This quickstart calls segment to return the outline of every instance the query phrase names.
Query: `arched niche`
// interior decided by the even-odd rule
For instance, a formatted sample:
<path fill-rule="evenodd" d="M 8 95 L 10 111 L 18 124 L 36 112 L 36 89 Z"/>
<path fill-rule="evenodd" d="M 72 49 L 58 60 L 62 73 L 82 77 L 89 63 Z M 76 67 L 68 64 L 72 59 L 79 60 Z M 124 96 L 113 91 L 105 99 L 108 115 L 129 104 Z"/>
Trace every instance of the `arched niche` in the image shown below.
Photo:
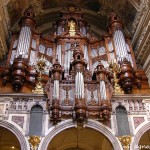
<path fill-rule="evenodd" d="M 108 140 L 111 144 L 113 148 L 113 149 L 118 150 L 122 150 L 122 147 L 118 139 L 113 135 L 111 130 L 106 126 L 96 121 L 90 120 L 90 118 L 86 124 L 84 129 L 88 128 L 89 130 L 87 131 L 92 131 L 97 134 L 99 135 L 99 134 L 104 136 L 106 140 L 106 144 Z M 76 131 L 76 122 L 75 124 L 72 120 L 68 120 L 63 122 L 62 122 L 55 126 L 51 127 L 47 133 L 46 137 L 42 139 L 42 140 L 39 146 L 38 150 L 48 150 L 49 142 L 50 144 L 54 137 L 60 134 L 59 133 L 61 134 L 61 132 L 66 131 L 67 133 L 67 130 L 72 129 L 74 130 L 73 133 Z M 90 150 L 91 147 L 87 146 L 89 145 L 87 144 L 82 143 L 80 146 L 81 146 L 81 150 Z M 73 142 L 76 144 L 67 145 L 66 147 L 62 147 L 65 148 L 67 150 L 71 148 L 77 148 L 75 147 L 77 143 L 77 138 L 75 138 L 76 141 Z M 105 147 L 103 147 L 103 150 L 105 150 Z M 61 140 L 65 140 L 65 137 L 64 139 Z M 88 136 L 87 134 L 86 136 Z M 71 130 L 70 131 L 71 133 Z"/>
<path fill-rule="evenodd" d="M 42 132 L 42 127 L 43 113 L 43 108 L 39 105 L 34 105 L 31 109 L 30 114 L 30 118 L 29 131 L 29 135 L 34 135 L 41 136 Z"/>
<path fill-rule="evenodd" d="M 150 149 L 150 129 L 146 131 L 141 137 L 138 145 L 141 147 L 143 147 L 142 150 Z"/>
<path fill-rule="evenodd" d="M 141 148 L 143 150 L 145 150 L 147 145 L 147 149 L 149 149 L 150 149 L 150 139 L 149 141 L 150 137 L 150 122 L 149 122 L 145 124 L 141 124 L 141 126 L 137 128 L 137 129 L 133 138 L 132 139 L 131 144 L 131 148 L 129 149 L 139 150 Z M 148 136 L 148 140 L 147 138 Z"/>
<path fill-rule="evenodd" d="M 9 130 L 3 127 L 0 127 L 0 149 L 3 150 L 13 150 L 11 149 L 16 150 L 20 150 L 21 148 L 19 141 L 15 135 Z"/>
<path fill-rule="evenodd" d="M 0 147 L 1 150 L 9 150 L 7 149 L 12 150 L 10 149 L 17 150 L 26 150 L 30 149 L 29 144 L 27 140 L 23 134 L 24 133 L 17 128 L 17 127 L 10 123 L 6 121 L 0 121 L 0 129 L 2 130 L 1 133 L 4 131 L 6 133 L 6 137 L 2 137 L 5 139 L 2 139 L 0 141 L 2 140 L 3 148 L 3 149 L 1 148 L 1 144 Z M 0 135 L 0 136 L 4 136 L 2 135 Z M 5 141 L 4 143 L 3 140 Z M 9 139 L 9 143 L 8 141 Z M 14 149 L 13 147 L 14 145 Z"/>
<path fill-rule="evenodd" d="M 124 106 L 118 105 L 120 106 L 116 107 L 116 116 L 117 124 L 118 132 L 118 136 L 129 135 L 130 135 L 130 131 L 128 119 L 126 108 Z"/>

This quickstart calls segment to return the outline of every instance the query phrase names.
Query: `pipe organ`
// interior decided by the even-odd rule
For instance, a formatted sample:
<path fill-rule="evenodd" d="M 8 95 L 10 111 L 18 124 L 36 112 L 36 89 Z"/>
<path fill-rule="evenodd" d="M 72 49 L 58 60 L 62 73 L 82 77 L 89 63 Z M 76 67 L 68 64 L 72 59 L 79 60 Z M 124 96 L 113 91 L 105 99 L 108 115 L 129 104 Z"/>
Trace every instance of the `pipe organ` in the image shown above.
<path fill-rule="evenodd" d="M 17 92 L 22 90 L 26 84 L 31 85 L 27 88 L 33 89 L 35 87 L 36 83 L 37 72 L 35 70 L 36 61 L 42 57 L 46 58 L 46 66 L 44 71 L 42 74 L 42 82 L 45 87 L 45 92 L 48 96 L 48 102 L 51 120 L 56 123 L 62 119 L 72 117 L 80 123 L 83 123 L 87 118 L 94 117 L 99 121 L 106 122 L 109 120 L 111 111 L 111 98 L 114 93 L 115 86 L 117 83 L 124 91 L 124 93 L 131 93 L 137 82 L 136 78 L 138 78 L 138 87 L 140 87 L 140 78 L 136 73 L 136 65 L 131 44 L 131 40 L 127 37 L 125 35 L 123 31 L 123 25 L 120 18 L 114 13 L 111 14 L 109 19 L 108 34 L 99 39 L 90 32 L 90 27 L 83 17 L 83 14 L 80 9 L 76 8 L 72 9 L 67 8 L 61 12 L 61 18 L 54 23 L 53 26 L 54 32 L 44 37 L 36 31 L 36 22 L 34 19 L 35 15 L 31 6 L 25 12 L 19 24 L 20 26 L 20 33 L 14 33 L 12 39 L 9 53 L 4 73 L 3 74 L 3 84 L 12 83 L 13 89 Z M 115 64 L 116 68 L 110 70 L 110 65 Z M 115 72 L 115 78 L 113 75 Z"/>

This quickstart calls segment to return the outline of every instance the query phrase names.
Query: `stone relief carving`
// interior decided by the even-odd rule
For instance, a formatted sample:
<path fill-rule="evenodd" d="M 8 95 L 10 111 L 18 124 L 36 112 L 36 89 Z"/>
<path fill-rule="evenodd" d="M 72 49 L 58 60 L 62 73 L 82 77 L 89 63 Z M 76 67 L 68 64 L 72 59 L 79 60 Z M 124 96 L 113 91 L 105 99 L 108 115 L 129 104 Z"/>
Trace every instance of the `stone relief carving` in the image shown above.
<path fill-rule="evenodd" d="M 12 102 L 12 98 L 4 97 L 6 98 L 1 97 L 0 100 L 0 118 L 1 120 L 6 119 L 7 119 L 8 115 L 8 111 L 10 103 L 11 100 Z"/>

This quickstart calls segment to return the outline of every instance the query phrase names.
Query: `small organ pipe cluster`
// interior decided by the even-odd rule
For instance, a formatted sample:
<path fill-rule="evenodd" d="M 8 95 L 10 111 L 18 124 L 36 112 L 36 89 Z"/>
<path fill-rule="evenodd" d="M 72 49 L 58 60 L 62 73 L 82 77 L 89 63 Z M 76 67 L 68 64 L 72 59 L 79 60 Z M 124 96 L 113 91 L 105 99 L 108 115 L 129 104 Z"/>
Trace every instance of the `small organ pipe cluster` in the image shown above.
<path fill-rule="evenodd" d="M 37 81 L 37 73 L 35 67 L 37 64 L 37 60 L 44 56 L 46 62 L 46 66 L 43 72 L 41 81 L 45 86 L 45 91 L 48 97 L 48 103 L 51 121 L 55 124 L 60 121 L 66 118 L 72 118 L 83 125 L 87 118 L 94 118 L 100 121 L 105 122 L 109 121 L 111 112 L 111 104 L 110 100 L 115 90 L 116 83 L 126 93 L 132 93 L 132 89 L 136 84 L 141 87 L 140 77 L 136 69 L 137 69 L 130 39 L 124 35 L 123 26 L 120 18 L 115 13 L 111 13 L 108 23 L 108 35 L 104 35 L 102 39 L 98 39 L 90 30 L 90 27 L 83 17 L 83 14 L 79 8 L 71 7 L 75 9 L 66 8 L 61 11 L 61 18 L 55 23 L 53 25 L 54 32 L 44 37 L 36 31 L 36 22 L 34 19 L 35 15 L 32 7 L 29 7 L 25 12 L 19 23 L 20 27 L 20 32 L 13 34 L 11 42 L 10 49 L 3 75 L 3 84 L 11 83 L 14 91 L 18 92 L 22 90 L 26 84 L 29 84 L 31 89 L 34 89 Z M 114 62 L 119 66 L 119 70 L 113 77 L 115 71 L 110 66 Z"/>

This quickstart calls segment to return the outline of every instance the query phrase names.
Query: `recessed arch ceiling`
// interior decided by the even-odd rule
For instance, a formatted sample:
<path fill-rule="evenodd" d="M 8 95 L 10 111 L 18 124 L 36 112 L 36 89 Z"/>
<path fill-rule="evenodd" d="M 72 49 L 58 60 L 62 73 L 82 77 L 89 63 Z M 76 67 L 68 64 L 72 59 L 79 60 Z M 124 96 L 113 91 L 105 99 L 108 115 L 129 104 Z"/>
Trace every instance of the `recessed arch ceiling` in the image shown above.
<path fill-rule="evenodd" d="M 115 11 L 121 18 L 126 27 L 126 31 L 130 34 L 132 24 L 134 20 L 137 11 L 136 11 L 135 7 L 131 4 L 129 0 L 26 0 L 22 2 L 15 0 L 10 0 L 7 5 L 8 9 L 8 13 L 10 17 L 10 21 L 12 29 L 12 30 L 16 30 L 18 27 L 16 23 L 20 18 L 21 17 L 21 13 L 20 12 L 21 8 L 27 8 L 31 4 L 34 8 L 36 14 L 36 18 L 35 18 L 38 24 L 38 30 L 39 30 L 45 35 L 51 31 L 52 29 L 52 24 L 60 18 L 60 12 L 63 8 L 64 7 L 72 5 L 79 7 L 84 14 L 83 17 L 89 24 L 91 28 L 92 31 L 99 37 L 107 32 L 107 23 L 110 12 Z"/>
<path fill-rule="evenodd" d="M 0 150 L 20 150 L 21 149 L 19 141 L 17 138 L 12 132 L 5 128 L 1 127 L 0 128 Z"/>
<path fill-rule="evenodd" d="M 77 150 L 77 146 L 78 148 L 78 150 L 112 150 L 113 148 L 113 147 L 111 143 L 104 135 L 97 131 L 93 129 L 89 128 L 79 128 L 81 129 L 75 128 L 69 128 L 65 130 L 64 130 L 54 137 L 51 142 L 50 142 L 47 150 L 67 150 Z"/>
<path fill-rule="evenodd" d="M 139 147 L 143 148 L 141 149 L 143 150 L 147 150 L 145 149 L 150 148 L 150 129 L 144 133 L 141 138 L 139 142 Z"/>

